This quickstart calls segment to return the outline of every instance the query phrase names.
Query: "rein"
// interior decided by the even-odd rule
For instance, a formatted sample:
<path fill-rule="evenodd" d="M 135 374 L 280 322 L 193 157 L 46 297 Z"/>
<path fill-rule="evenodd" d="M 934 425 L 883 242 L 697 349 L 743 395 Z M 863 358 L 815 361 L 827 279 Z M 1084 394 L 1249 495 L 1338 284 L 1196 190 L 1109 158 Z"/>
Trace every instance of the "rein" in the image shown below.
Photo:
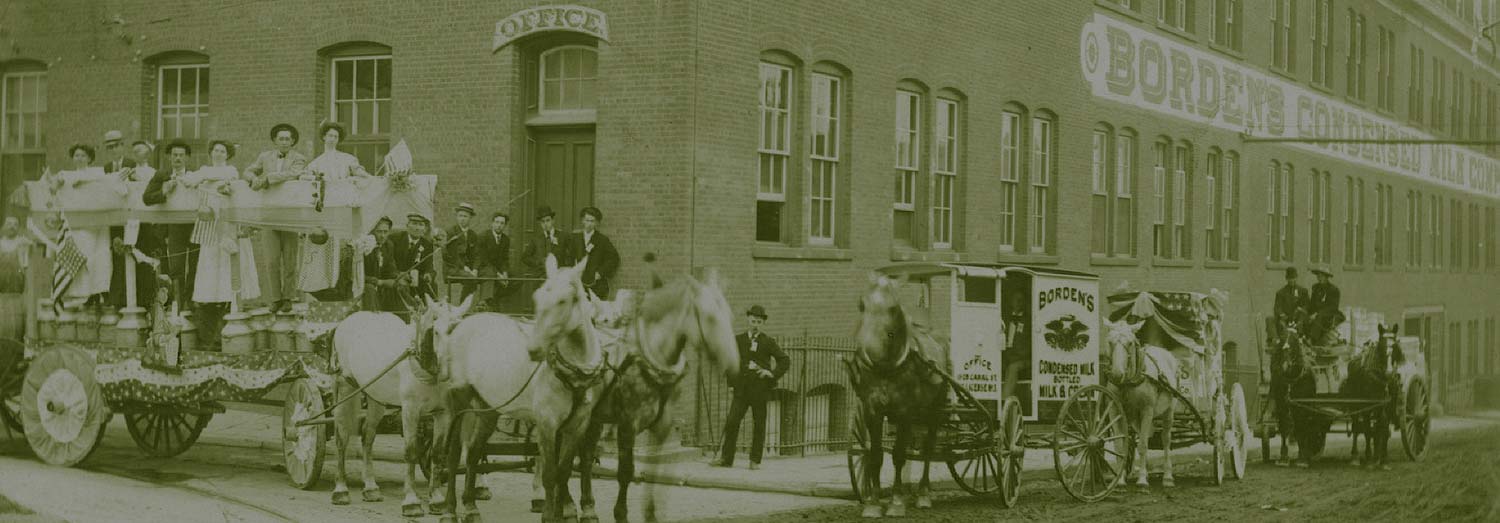
<path fill-rule="evenodd" d="M 685 375 L 684 371 L 687 358 L 683 352 L 679 351 L 676 363 L 666 367 L 653 359 L 650 352 L 645 348 L 643 331 L 646 322 L 638 316 L 633 323 L 631 335 L 634 350 L 625 359 L 616 372 L 616 377 L 605 390 L 607 396 L 627 371 L 633 362 L 639 361 L 642 377 L 652 389 L 657 398 L 657 413 L 646 427 L 655 427 L 663 418 L 671 393 L 681 381 Z M 697 328 L 700 342 L 707 339 L 702 323 L 701 312 L 695 305 L 691 310 L 693 322 Z M 688 320 L 689 311 L 684 309 L 677 323 L 679 330 Z"/>

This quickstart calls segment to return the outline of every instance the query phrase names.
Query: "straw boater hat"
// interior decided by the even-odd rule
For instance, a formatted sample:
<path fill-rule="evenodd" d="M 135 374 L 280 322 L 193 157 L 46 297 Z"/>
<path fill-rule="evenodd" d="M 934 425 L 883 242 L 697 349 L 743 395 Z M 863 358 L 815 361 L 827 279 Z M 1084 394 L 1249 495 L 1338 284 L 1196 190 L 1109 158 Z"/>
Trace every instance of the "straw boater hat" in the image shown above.
<path fill-rule="evenodd" d="M 1332 278 L 1333 274 L 1329 271 L 1323 268 L 1319 267 L 1311 269 L 1311 272 L 1316 275 L 1326 276 L 1327 277 Z"/>
<path fill-rule="evenodd" d="M 477 214 L 473 205 L 469 203 L 465 202 L 457 205 L 455 209 L 456 212 L 467 212 L 471 217 Z"/>
<path fill-rule="evenodd" d="M 107 146 L 111 142 L 118 142 L 123 139 L 123 135 L 121 131 L 115 130 L 111 130 L 106 132 L 104 136 L 104 142 Z"/>

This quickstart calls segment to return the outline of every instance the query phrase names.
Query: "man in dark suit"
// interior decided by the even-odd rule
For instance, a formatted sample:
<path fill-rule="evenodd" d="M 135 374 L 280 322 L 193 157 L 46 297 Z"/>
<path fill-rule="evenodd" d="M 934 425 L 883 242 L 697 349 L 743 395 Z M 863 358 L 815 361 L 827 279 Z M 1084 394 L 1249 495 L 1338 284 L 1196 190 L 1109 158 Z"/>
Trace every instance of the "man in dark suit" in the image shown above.
<path fill-rule="evenodd" d="M 733 397 L 725 426 L 720 458 L 711 464 L 718 467 L 732 467 L 740 424 L 747 409 L 752 411 L 753 421 L 752 446 L 749 452 L 751 470 L 759 469 L 765 443 L 766 421 L 766 404 L 775 388 L 777 380 L 787 371 L 790 363 L 789 359 L 772 338 L 760 331 L 768 317 L 764 308 L 754 304 L 747 312 L 750 327 L 746 333 L 735 336 L 741 362 L 739 371 L 728 381 L 733 391 Z"/>
<path fill-rule="evenodd" d="M 1298 285 L 1298 273 L 1295 267 L 1288 267 L 1285 272 L 1286 284 L 1275 294 L 1275 303 L 1273 311 L 1278 322 L 1284 322 L 1288 320 L 1303 321 L 1309 302 L 1308 290 Z"/>
<path fill-rule="evenodd" d="M 477 251 L 477 268 L 481 277 L 505 278 L 509 276 L 509 265 L 510 239 L 505 232 L 508 225 L 508 215 L 498 212 L 493 215 L 489 231 L 479 236 Z M 489 289 L 487 295 L 491 310 L 499 310 L 500 301 L 515 289 L 508 282 L 498 281 L 485 284 Z"/>
<path fill-rule="evenodd" d="M 361 298 L 363 310 L 399 312 L 404 311 L 404 305 L 398 297 L 396 290 L 397 273 L 387 247 L 393 223 L 388 217 L 380 217 L 372 231 L 372 235 L 376 241 L 376 247 L 364 256 L 365 287 Z"/>
<path fill-rule="evenodd" d="M 109 229 L 114 260 L 112 264 L 109 305 L 123 309 L 128 303 L 126 296 L 126 263 L 131 262 L 129 255 L 130 251 L 124 243 L 124 227 L 112 225 Z M 104 159 L 103 166 L 105 173 L 119 177 L 123 179 L 128 177 L 136 165 L 135 161 L 127 157 L 126 147 L 123 141 L 123 134 L 117 130 L 110 130 L 104 134 Z M 137 286 L 138 299 L 154 295 L 154 291 L 146 295 L 142 286 Z M 137 300 L 138 304 L 144 303 Z"/>
<path fill-rule="evenodd" d="M 597 226 L 603 220 L 602 212 L 594 207 L 586 207 L 581 210 L 579 215 L 582 225 L 582 231 L 570 235 L 566 247 L 569 256 L 577 264 L 583 264 L 582 280 L 585 286 L 601 300 L 609 300 L 610 283 L 619 267 L 620 262 L 619 255 L 609 238 L 597 230 Z"/>
<path fill-rule="evenodd" d="M 572 262 L 562 244 L 562 239 L 559 232 L 555 228 L 555 213 L 548 205 L 540 205 L 536 212 L 536 219 L 538 223 L 538 231 L 528 239 L 523 249 L 521 260 L 524 267 L 524 276 L 530 278 L 546 278 L 545 261 L 549 254 L 555 257 L 559 266 L 571 266 Z"/>
<path fill-rule="evenodd" d="M 1312 286 L 1307 308 L 1310 318 L 1309 339 L 1318 344 L 1328 343 L 1329 334 L 1345 320 L 1341 309 L 1340 289 L 1331 282 L 1332 274 L 1327 269 L 1316 268 L 1311 271 L 1317 276 L 1318 282 Z"/>
<path fill-rule="evenodd" d="M 448 231 L 448 237 L 443 256 L 444 270 L 446 277 L 478 277 L 479 234 L 469 226 L 476 212 L 472 204 L 460 203 L 455 209 L 456 224 Z M 474 293 L 478 286 L 476 282 L 466 282 L 461 285 L 462 293 L 458 300 L 466 298 Z"/>
<path fill-rule="evenodd" d="M 176 288 L 171 296 L 186 298 L 192 296 L 198 254 L 190 240 L 193 225 L 189 224 L 161 224 L 153 225 L 143 224 L 140 233 L 142 237 L 139 241 L 142 252 L 161 261 L 159 270 L 173 281 Z M 143 203 L 150 206 L 161 205 L 177 190 L 181 178 L 186 175 L 191 149 L 186 143 L 174 142 L 167 146 L 168 166 L 154 173 L 142 196 Z M 138 282 L 143 281 L 138 270 Z"/>
<path fill-rule="evenodd" d="M 431 255 L 434 249 L 431 241 L 427 237 L 430 221 L 424 216 L 417 213 L 410 213 L 407 218 L 406 230 L 392 233 L 386 243 L 387 252 L 396 272 L 399 284 L 409 289 L 412 297 L 419 299 L 423 296 L 436 297 L 435 286 Z"/>

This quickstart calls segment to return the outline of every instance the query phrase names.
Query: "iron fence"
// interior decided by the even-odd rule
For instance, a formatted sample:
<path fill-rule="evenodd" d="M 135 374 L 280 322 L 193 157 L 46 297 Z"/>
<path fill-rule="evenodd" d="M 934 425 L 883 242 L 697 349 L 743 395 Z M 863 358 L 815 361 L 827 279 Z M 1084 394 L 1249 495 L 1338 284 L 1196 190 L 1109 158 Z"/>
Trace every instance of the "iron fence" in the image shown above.
<path fill-rule="evenodd" d="M 796 456 L 844 451 L 850 445 L 849 422 L 857 404 L 843 360 L 855 353 L 854 342 L 848 338 L 820 336 L 788 336 L 775 339 L 790 360 L 789 370 L 781 379 L 767 409 L 766 452 L 771 455 Z M 733 396 L 724 376 L 699 366 L 694 436 L 688 444 L 715 450 L 723 441 L 723 429 Z M 736 446 L 742 451 L 747 451 L 752 443 L 753 417 L 748 413 L 741 422 Z"/>

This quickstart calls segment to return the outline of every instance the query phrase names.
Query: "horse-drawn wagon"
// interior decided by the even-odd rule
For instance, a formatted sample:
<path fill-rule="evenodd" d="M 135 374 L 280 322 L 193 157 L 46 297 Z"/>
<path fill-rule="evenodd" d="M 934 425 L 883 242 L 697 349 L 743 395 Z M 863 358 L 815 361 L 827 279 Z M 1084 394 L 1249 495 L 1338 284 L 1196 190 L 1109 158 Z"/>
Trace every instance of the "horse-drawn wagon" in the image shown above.
<path fill-rule="evenodd" d="M 1280 463 L 1286 463 L 1288 437 L 1298 444 L 1298 464 L 1309 465 L 1324 449 L 1327 433 L 1339 429 L 1354 436 L 1353 457 L 1357 464 L 1360 460 L 1358 436 L 1366 435 L 1366 454 L 1370 458 L 1383 465 L 1391 425 L 1400 432 L 1403 450 L 1412 461 L 1424 456 L 1430 424 L 1430 396 L 1423 341 L 1413 336 L 1398 336 L 1398 328 L 1385 326 L 1383 315 L 1357 308 L 1345 308 L 1346 321 L 1335 328 L 1331 343 L 1314 343 L 1304 333 L 1299 322 L 1264 318 L 1266 345 L 1261 348 L 1262 385 L 1259 389 L 1260 407 L 1255 432 L 1262 440 L 1262 461 L 1272 461 L 1272 438 L 1281 436 Z"/>
<path fill-rule="evenodd" d="M 294 486 L 310 488 L 321 472 L 329 430 L 325 424 L 305 422 L 326 409 L 334 381 L 327 350 L 314 350 L 314 338 L 356 307 L 350 302 L 324 303 L 274 314 L 238 310 L 243 271 L 233 271 L 235 300 L 225 321 L 223 351 L 198 350 L 197 335 L 182 313 L 189 296 L 172 296 L 170 281 L 164 280 L 152 304 L 135 303 L 139 263 L 165 269 L 167 264 L 150 258 L 134 246 L 145 228 L 206 222 L 241 227 L 325 236 L 331 245 L 363 237 L 381 216 L 412 211 L 430 215 L 435 176 L 412 176 L 398 180 L 383 177 L 344 181 L 290 181 L 269 190 L 253 191 L 242 181 L 229 181 L 207 198 L 208 188 L 176 191 L 158 205 L 146 205 L 142 198 L 148 183 L 106 178 L 63 186 L 49 177 L 22 187 L 39 243 L 32 247 L 26 293 L 28 305 L 25 340 L 0 340 L 0 415 L 8 428 L 22 432 L 39 458 L 54 465 L 76 466 L 95 450 L 112 415 L 123 414 L 132 439 L 146 454 L 161 457 L 175 456 L 191 447 L 214 415 L 225 411 L 225 402 L 261 401 L 279 395 L 283 414 L 283 447 L 287 471 Z M 124 264 L 127 307 L 62 305 L 46 299 L 60 276 L 69 276 L 70 239 L 65 230 L 123 228 L 113 264 Z M 250 240 L 240 233 L 240 239 L 224 238 L 236 262 Z M 61 230 L 43 231 L 39 225 L 44 219 Z"/>

